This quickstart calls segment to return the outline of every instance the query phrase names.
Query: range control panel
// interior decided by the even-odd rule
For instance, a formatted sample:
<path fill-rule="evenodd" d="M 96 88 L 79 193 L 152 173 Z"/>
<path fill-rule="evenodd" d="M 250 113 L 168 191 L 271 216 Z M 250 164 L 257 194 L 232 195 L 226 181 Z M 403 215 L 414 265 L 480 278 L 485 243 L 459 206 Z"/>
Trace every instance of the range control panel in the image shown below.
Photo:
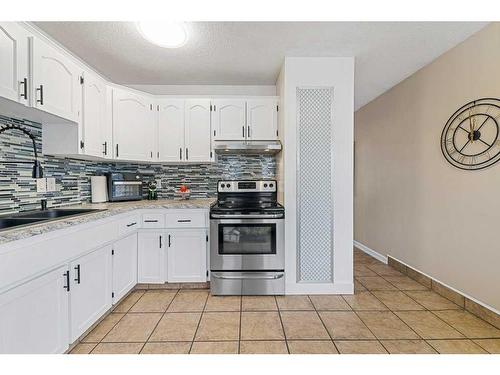
<path fill-rule="evenodd" d="M 229 180 L 227 181 L 218 181 L 218 192 L 276 192 L 276 180 Z"/>

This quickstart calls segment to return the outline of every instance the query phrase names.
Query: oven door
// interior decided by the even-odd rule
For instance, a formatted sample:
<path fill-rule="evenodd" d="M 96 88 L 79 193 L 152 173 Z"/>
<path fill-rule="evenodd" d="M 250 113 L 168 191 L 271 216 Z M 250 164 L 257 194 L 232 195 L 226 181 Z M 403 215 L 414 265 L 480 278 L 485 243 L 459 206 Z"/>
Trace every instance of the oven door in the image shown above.
<path fill-rule="evenodd" d="M 284 270 L 284 219 L 261 219 L 211 219 L 211 245 L 210 250 L 211 256 L 210 260 L 211 270 L 220 271 L 227 270 L 231 271 L 240 270 L 248 271 L 269 270 Z"/>

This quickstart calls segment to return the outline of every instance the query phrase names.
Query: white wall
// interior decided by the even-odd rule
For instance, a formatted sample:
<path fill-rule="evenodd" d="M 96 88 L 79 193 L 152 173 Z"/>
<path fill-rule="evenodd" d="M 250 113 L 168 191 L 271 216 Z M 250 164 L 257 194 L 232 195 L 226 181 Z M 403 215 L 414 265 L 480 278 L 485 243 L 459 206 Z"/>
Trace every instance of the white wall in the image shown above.
<path fill-rule="evenodd" d="M 286 59 L 278 81 L 283 110 L 279 115 L 284 117 L 283 149 L 284 183 L 284 201 L 286 210 L 285 221 L 286 271 L 286 294 L 315 293 L 353 293 L 353 265 L 352 261 L 353 235 L 353 119 L 354 97 L 354 58 L 299 58 L 291 57 Z M 297 87 L 334 87 L 334 98 L 332 143 L 333 187 L 333 240 L 334 244 L 333 267 L 334 283 L 302 283 L 297 281 L 297 256 L 298 258 L 296 231 L 297 227 L 297 188 L 296 184 L 297 174 L 297 120 L 296 91 Z"/>
<path fill-rule="evenodd" d="M 276 96 L 276 86 L 272 85 L 263 85 L 259 86 L 245 85 L 126 85 L 129 87 L 156 95 L 187 95 L 206 96 L 229 95 L 262 96 Z"/>

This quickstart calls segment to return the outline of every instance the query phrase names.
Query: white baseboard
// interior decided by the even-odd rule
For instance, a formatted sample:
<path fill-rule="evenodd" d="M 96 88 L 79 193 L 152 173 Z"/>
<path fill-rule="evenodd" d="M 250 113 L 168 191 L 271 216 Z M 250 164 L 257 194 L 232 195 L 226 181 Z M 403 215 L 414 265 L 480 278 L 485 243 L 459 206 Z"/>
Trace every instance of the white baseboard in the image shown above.
<path fill-rule="evenodd" d="M 365 253 L 382 262 L 386 264 L 388 263 L 388 259 L 386 255 L 383 255 L 376 251 L 359 242 L 355 240 L 354 241 L 354 246 L 361 250 Z"/>

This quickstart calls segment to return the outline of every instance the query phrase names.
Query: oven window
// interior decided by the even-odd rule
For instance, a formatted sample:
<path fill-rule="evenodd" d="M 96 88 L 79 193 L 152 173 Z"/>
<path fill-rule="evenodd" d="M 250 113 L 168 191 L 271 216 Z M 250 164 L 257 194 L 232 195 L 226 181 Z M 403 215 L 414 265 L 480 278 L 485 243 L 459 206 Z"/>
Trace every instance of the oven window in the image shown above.
<path fill-rule="evenodd" d="M 226 255 L 269 254 L 276 254 L 276 224 L 218 224 L 219 246 L 219 254 Z"/>

